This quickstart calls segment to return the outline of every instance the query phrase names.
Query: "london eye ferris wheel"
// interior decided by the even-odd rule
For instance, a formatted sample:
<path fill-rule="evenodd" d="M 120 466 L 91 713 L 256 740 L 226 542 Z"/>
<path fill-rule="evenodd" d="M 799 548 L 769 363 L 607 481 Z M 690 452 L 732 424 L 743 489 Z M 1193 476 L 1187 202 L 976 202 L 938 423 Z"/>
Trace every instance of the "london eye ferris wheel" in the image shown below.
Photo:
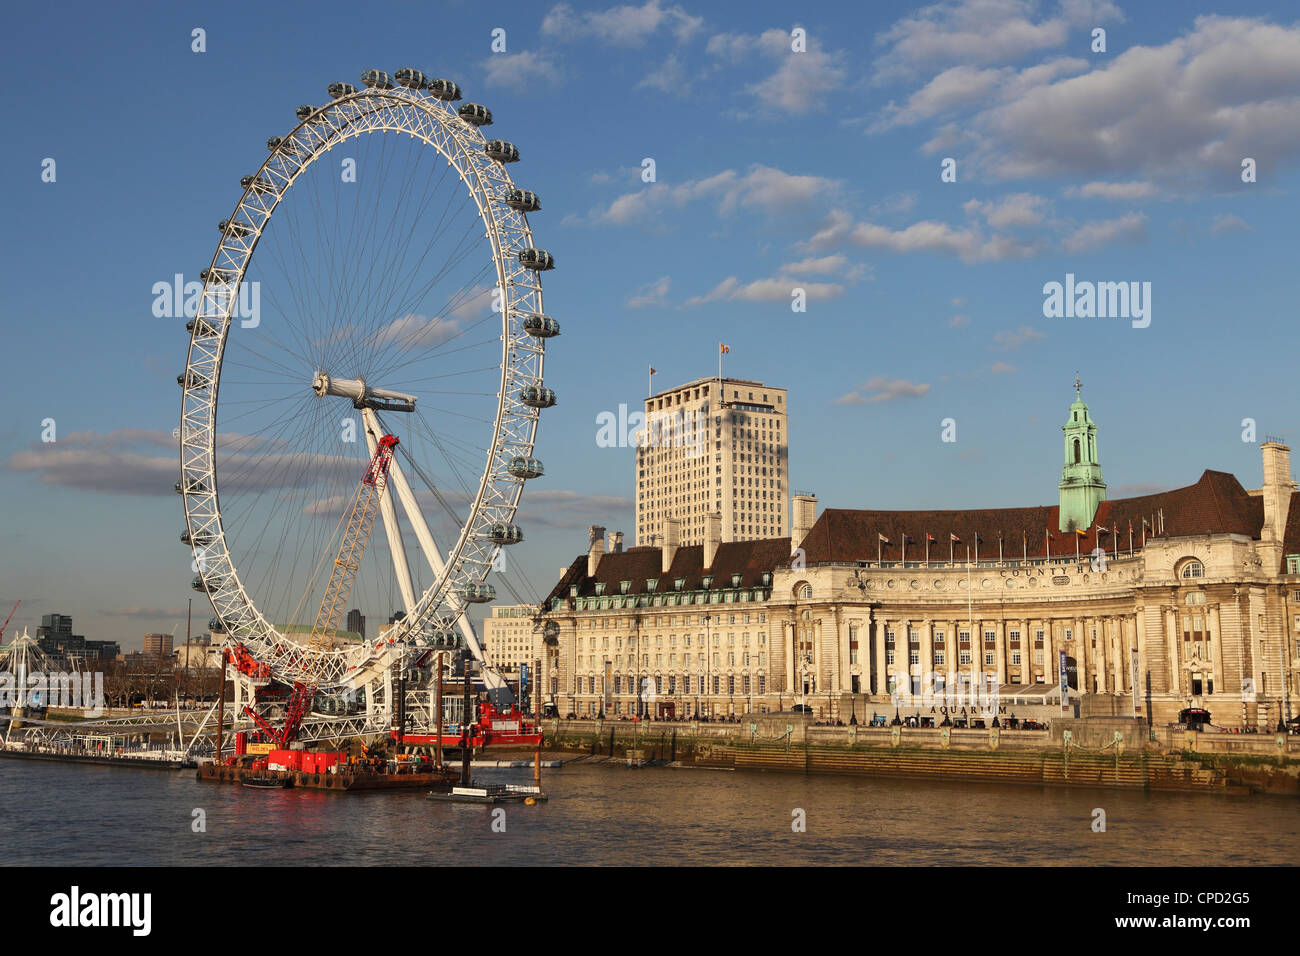
<path fill-rule="evenodd" d="M 361 687 L 430 647 L 463 645 L 483 657 L 464 610 L 496 596 L 486 579 L 500 551 L 524 538 L 514 518 L 525 483 L 544 474 L 533 450 L 540 413 L 557 402 L 543 382 L 545 344 L 560 328 L 543 310 L 541 273 L 554 267 L 552 255 L 534 244 L 527 215 L 541 208 L 537 194 L 514 185 L 507 168 L 521 157 L 515 144 L 483 136 L 493 117 L 485 106 L 463 102 L 456 83 L 406 69 L 362 73 L 363 86 L 331 83 L 326 105 L 298 107 L 296 127 L 267 141 L 268 155 L 244 186 L 207 269 L 181 377 L 180 482 L 186 525 L 181 541 L 194 550 L 194 586 L 210 598 L 216 627 L 269 677 L 285 685 L 340 689 Z M 395 617 L 378 641 L 343 633 L 339 616 L 348 604 Z"/>

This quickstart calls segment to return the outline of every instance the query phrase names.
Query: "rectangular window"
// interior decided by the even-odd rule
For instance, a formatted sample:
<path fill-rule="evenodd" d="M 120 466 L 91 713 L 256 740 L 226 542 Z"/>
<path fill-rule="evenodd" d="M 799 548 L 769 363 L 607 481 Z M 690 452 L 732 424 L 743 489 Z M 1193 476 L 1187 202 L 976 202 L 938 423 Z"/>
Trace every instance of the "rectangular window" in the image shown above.
<path fill-rule="evenodd" d="M 895 655 L 893 650 L 886 650 L 886 661 L 888 665 L 892 666 L 895 662 Z"/>
<path fill-rule="evenodd" d="M 1013 650 L 1011 654 L 1011 663 L 1017 666 L 1021 664 L 1021 652 L 1018 650 Z"/>
<path fill-rule="evenodd" d="M 1034 650 L 1034 663 L 1037 665 L 1043 665 L 1044 661 L 1044 651 L 1041 647 Z"/>
<path fill-rule="evenodd" d="M 716 694 L 720 693 L 720 676 L 714 676 L 712 682 L 713 688 L 713 692 L 716 696 Z"/>
<path fill-rule="evenodd" d="M 994 663 L 994 652 L 986 652 L 984 656 L 984 664 L 987 666 L 992 666 Z"/>
<path fill-rule="evenodd" d="M 945 652 L 942 648 L 935 651 L 935 666 L 943 666 L 945 662 Z"/>
<path fill-rule="evenodd" d="M 964 666 L 970 664 L 972 659 L 970 650 L 961 650 L 959 653 L 959 663 Z"/>
<path fill-rule="evenodd" d="M 909 651 L 909 663 L 912 665 L 916 665 L 920 663 L 920 655 L 919 650 L 913 649 Z"/>

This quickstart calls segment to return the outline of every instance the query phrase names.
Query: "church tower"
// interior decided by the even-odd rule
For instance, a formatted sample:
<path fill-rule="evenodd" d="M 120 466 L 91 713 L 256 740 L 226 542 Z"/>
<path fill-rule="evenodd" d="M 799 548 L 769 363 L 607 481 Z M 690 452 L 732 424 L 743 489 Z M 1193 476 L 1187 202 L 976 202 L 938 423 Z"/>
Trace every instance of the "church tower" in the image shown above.
<path fill-rule="evenodd" d="M 1060 485 L 1059 532 L 1090 529 L 1100 503 L 1105 499 L 1105 486 L 1099 463 L 1096 442 L 1097 425 L 1090 418 L 1088 406 L 1081 398 L 1081 381 L 1075 376 L 1076 399 L 1069 407 L 1069 417 L 1063 428 L 1065 439 L 1065 462 Z"/>

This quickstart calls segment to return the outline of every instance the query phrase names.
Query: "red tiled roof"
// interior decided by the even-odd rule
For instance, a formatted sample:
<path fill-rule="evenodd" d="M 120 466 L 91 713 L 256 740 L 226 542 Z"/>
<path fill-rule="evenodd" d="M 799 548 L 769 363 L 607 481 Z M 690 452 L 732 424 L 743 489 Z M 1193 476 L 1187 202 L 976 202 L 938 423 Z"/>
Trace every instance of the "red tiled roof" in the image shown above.
<path fill-rule="evenodd" d="M 1031 558 L 1045 556 L 1049 532 L 1052 556 L 1074 553 L 1076 535 L 1058 531 L 1059 505 L 1004 509 L 883 511 L 826 509 L 803 542 L 808 563 L 876 560 L 878 535 L 883 534 L 890 542 L 880 544 L 880 555 L 886 560 L 901 560 L 903 534 L 908 534 L 908 557 L 923 558 L 927 532 L 936 538 L 930 545 L 931 560 L 947 560 L 950 533 L 956 533 L 962 542 L 953 544 L 954 554 L 964 559 L 968 544 L 973 556 L 977 532 L 981 557 L 997 555 L 1000 533 L 1005 557 L 1012 559 L 1026 554 Z M 1148 537 L 1159 527 L 1159 514 L 1163 511 L 1164 537 L 1214 533 L 1235 533 L 1258 539 L 1263 522 L 1263 500 L 1249 495 L 1232 474 L 1207 470 L 1194 485 L 1161 493 L 1103 502 L 1087 535 L 1078 538 L 1078 551 L 1088 553 L 1100 544 L 1109 552 L 1114 546 L 1111 533 L 1097 530 L 1117 528 L 1121 551 L 1128 547 L 1128 529 L 1131 521 L 1135 548 L 1142 540 L 1142 518 L 1149 520 Z M 1287 522 L 1300 542 L 1300 522 Z"/>

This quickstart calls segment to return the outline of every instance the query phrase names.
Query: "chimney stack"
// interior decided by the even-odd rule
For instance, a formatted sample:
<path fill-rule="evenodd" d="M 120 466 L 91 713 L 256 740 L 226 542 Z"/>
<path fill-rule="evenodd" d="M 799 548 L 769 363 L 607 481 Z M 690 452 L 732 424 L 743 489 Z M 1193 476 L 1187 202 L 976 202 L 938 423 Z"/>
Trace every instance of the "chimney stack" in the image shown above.
<path fill-rule="evenodd" d="M 1281 563 L 1283 545 L 1292 493 L 1297 490 L 1297 483 L 1291 478 L 1290 447 L 1275 440 L 1266 440 L 1261 446 L 1264 482 L 1262 490 L 1264 513 L 1264 523 L 1261 532 L 1261 543 L 1267 550 L 1267 559 L 1272 566 L 1269 571 L 1275 572 Z"/>
<path fill-rule="evenodd" d="M 663 537 L 662 558 L 662 573 L 667 574 L 671 567 L 676 552 L 679 546 L 680 534 L 680 519 L 676 517 L 667 517 L 665 521 L 665 533 Z"/>
<path fill-rule="evenodd" d="M 792 498 L 791 547 L 792 551 L 802 546 L 803 542 L 817 520 L 817 495 L 806 493 L 795 493 Z"/>
<path fill-rule="evenodd" d="M 589 527 L 589 544 L 587 577 L 595 577 L 601 558 L 605 552 L 605 527 L 593 525 Z"/>
<path fill-rule="evenodd" d="M 614 554 L 623 552 L 623 543 L 624 533 L 621 531 L 610 532 L 609 539 L 609 553 Z"/>
<path fill-rule="evenodd" d="M 706 571 L 711 569 L 721 542 L 722 515 L 716 512 L 705 516 L 705 530 L 703 550 L 703 567 Z"/>

